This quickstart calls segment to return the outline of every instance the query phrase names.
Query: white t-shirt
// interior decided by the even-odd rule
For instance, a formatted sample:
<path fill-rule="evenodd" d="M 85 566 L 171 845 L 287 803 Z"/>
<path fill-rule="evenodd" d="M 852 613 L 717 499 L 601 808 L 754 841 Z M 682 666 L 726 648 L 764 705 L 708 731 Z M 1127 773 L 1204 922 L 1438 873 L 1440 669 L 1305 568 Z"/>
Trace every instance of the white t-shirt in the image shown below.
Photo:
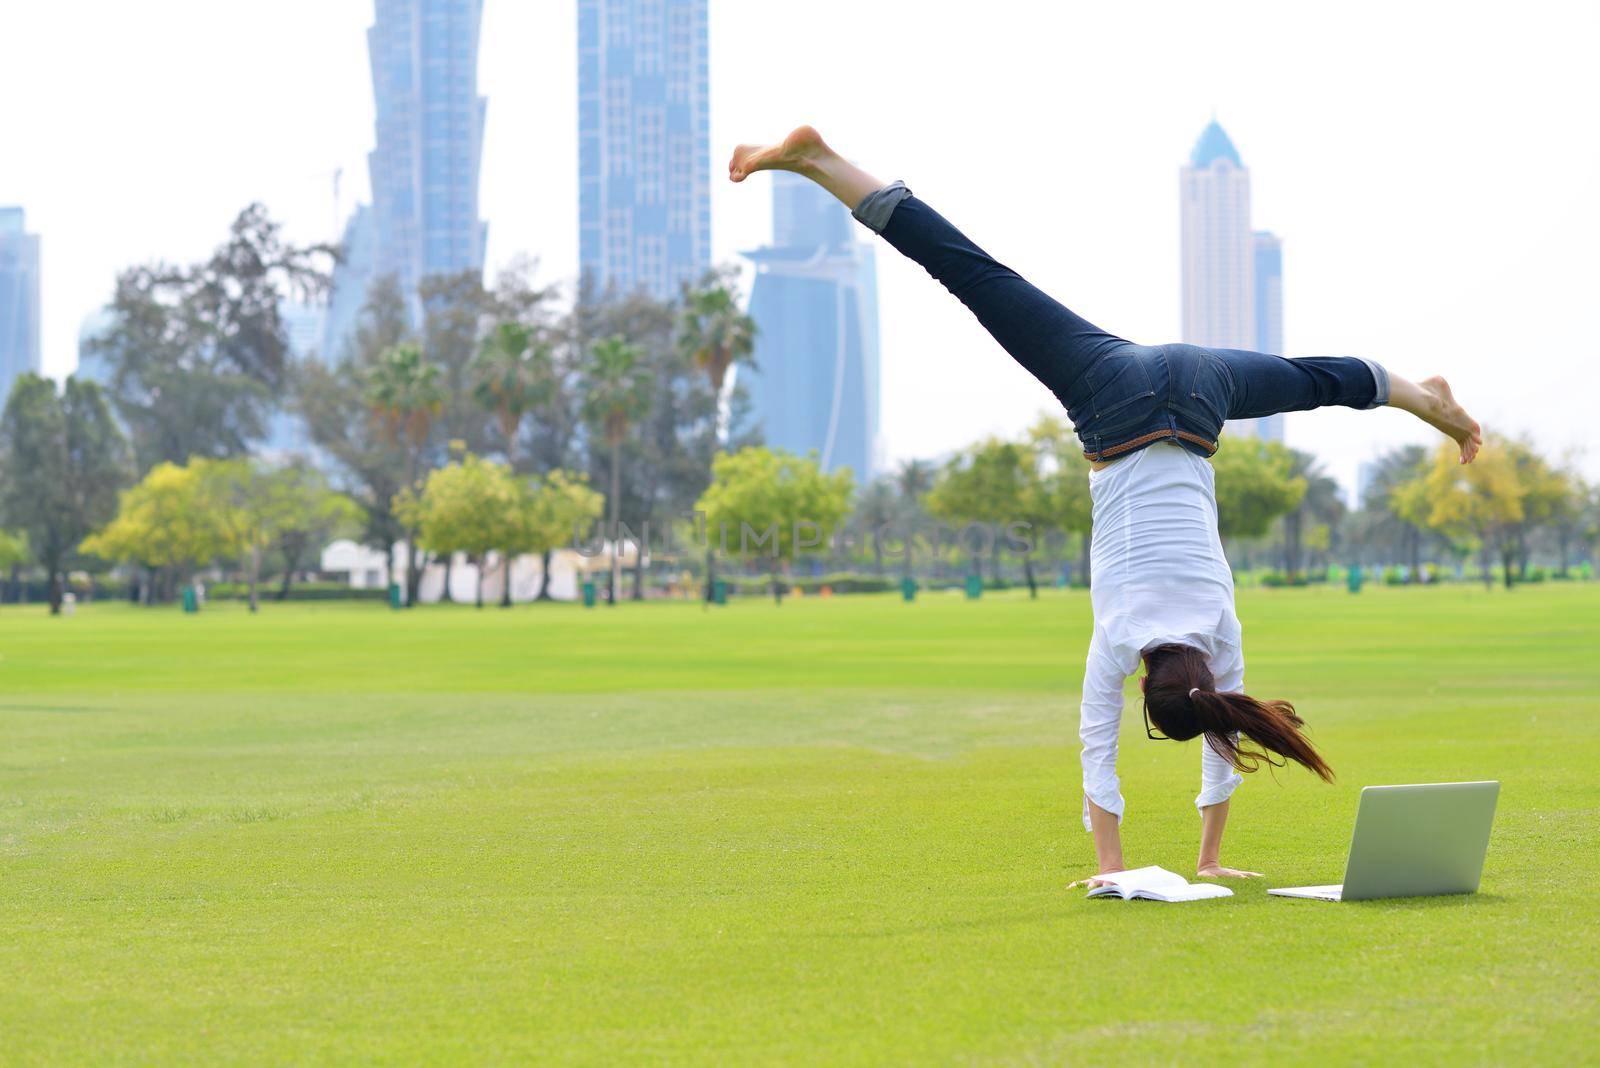
<path fill-rule="evenodd" d="M 1214 474 L 1209 462 L 1174 444 L 1157 443 L 1089 475 L 1092 503 L 1091 586 L 1094 628 L 1087 658 L 1080 715 L 1085 827 L 1089 827 L 1087 800 L 1121 818 L 1125 809 L 1115 765 L 1126 678 L 1137 670 L 1143 650 L 1174 641 L 1202 649 L 1219 691 L 1242 691 L 1244 667 L 1232 578 L 1218 534 Z M 1200 808 L 1227 800 L 1243 778 L 1202 739 Z"/>

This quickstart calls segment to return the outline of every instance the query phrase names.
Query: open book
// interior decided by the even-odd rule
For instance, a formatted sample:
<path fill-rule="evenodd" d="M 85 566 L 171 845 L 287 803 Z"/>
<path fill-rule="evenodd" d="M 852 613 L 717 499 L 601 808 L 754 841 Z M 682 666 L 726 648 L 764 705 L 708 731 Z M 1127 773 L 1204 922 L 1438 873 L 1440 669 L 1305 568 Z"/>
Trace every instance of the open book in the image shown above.
<path fill-rule="evenodd" d="M 1124 899 L 1140 898 L 1165 902 L 1191 901 L 1232 896 L 1233 890 L 1219 885 L 1207 883 L 1189 883 L 1181 876 L 1157 866 L 1099 875 L 1095 877 L 1110 884 L 1089 889 L 1087 897 L 1118 896 Z"/>

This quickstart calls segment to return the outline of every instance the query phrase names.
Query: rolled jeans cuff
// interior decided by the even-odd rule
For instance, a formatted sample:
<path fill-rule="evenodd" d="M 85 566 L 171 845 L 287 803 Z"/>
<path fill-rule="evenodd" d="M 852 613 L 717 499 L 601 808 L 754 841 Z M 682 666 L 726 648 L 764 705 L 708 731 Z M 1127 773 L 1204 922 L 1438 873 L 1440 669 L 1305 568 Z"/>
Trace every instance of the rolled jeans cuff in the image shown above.
<path fill-rule="evenodd" d="M 881 234 L 887 225 L 894 210 L 900 202 L 913 194 L 902 181 L 896 180 L 890 184 L 867 195 L 852 211 L 853 217 L 875 233 Z"/>
<path fill-rule="evenodd" d="M 1386 405 L 1390 398 L 1390 380 L 1389 375 L 1385 368 L 1374 361 L 1362 358 L 1362 361 L 1370 371 L 1374 379 L 1376 390 L 1373 401 L 1365 407 L 1370 409 Z"/>

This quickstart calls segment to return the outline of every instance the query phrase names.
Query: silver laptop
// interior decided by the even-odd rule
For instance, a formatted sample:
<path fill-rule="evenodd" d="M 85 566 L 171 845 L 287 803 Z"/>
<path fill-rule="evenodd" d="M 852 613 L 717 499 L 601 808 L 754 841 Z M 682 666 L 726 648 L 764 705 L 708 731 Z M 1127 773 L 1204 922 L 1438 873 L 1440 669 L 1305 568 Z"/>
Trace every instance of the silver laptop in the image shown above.
<path fill-rule="evenodd" d="M 1479 884 L 1499 788 L 1498 781 L 1364 787 L 1362 791 L 1343 884 L 1269 889 L 1269 895 L 1343 901 L 1476 892 Z"/>

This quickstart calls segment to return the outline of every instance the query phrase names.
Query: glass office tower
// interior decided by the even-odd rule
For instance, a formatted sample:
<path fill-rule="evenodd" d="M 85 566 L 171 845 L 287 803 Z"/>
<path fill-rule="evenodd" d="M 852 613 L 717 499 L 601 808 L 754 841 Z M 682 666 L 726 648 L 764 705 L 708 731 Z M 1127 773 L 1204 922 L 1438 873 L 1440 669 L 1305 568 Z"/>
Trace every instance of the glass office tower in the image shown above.
<path fill-rule="evenodd" d="M 710 231 L 707 0 L 578 0 L 579 191 L 580 267 L 585 283 L 600 291 L 631 292 L 640 288 L 659 301 L 676 297 L 684 284 L 696 284 L 711 266 Z"/>
<path fill-rule="evenodd" d="M 879 346 L 874 247 L 855 240 L 854 225 L 846 209 L 814 183 L 786 172 L 773 172 L 773 244 L 745 254 L 757 267 L 749 311 L 757 326 L 753 368 L 740 368 L 740 381 L 748 386 L 754 417 L 767 444 L 799 453 L 816 452 L 824 470 L 850 469 L 861 484 L 877 470 L 879 427 Z"/>

